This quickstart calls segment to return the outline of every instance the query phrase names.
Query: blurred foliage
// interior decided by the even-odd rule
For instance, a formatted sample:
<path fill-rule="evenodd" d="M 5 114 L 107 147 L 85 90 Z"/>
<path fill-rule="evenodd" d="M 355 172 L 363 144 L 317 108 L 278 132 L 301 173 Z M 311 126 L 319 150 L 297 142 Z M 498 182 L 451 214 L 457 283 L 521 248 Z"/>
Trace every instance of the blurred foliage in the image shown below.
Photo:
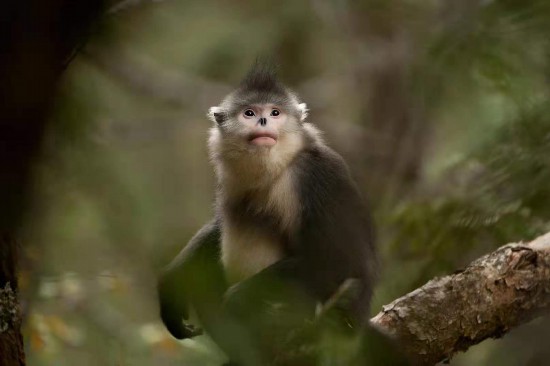
<path fill-rule="evenodd" d="M 446 174 L 435 184 L 437 188 L 424 188 L 435 192 L 428 192 L 401 202 L 389 215 L 390 227 L 394 231 L 392 252 L 404 259 L 433 256 L 438 260 L 428 262 L 414 286 L 420 285 L 434 275 L 452 271 L 497 246 L 512 241 L 528 240 L 550 229 L 548 220 L 550 216 L 548 179 L 550 179 L 550 138 L 550 121 L 547 105 L 532 107 L 529 111 L 521 113 L 497 131 L 481 146 L 447 169 Z"/>
<path fill-rule="evenodd" d="M 206 336 L 180 342 L 173 340 L 158 321 L 154 284 L 156 273 L 211 215 L 214 181 L 205 146 L 208 123 L 204 114 L 242 76 L 257 55 L 270 55 L 280 62 L 282 78 L 298 91 L 311 108 L 310 119 L 323 129 L 330 144 L 343 154 L 375 210 L 384 270 L 372 311 L 435 276 L 449 273 L 489 250 L 511 241 L 528 240 L 550 229 L 550 111 L 548 106 L 550 70 L 550 3 L 544 0 L 352 1 L 137 1 L 106 15 L 104 27 L 67 70 L 41 160 L 36 167 L 35 203 L 23 230 L 24 254 L 21 278 L 26 316 L 26 342 L 29 365 L 219 365 L 224 357 Z M 485 342 L 450 363 L 456 365 L 544 365 L 548 328 L 535 323 L 513 332 L 502 341 Z M 326 339 L 326 349 L 341 347 L 339 339 Z M 519 349 L 514 357 L 500 358 L 505 349 Z M 533 335 L 529 345 L 524 342 L 525 334 Z"/>

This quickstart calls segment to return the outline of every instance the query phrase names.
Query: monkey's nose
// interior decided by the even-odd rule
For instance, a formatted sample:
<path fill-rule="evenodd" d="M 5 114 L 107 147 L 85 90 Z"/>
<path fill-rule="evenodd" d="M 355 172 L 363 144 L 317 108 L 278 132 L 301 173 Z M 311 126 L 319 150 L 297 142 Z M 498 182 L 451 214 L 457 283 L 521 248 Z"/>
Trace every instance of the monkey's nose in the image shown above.
<path fill-rule="evenodd" d="M 267 119 L 262 117 L 262 118 L 259 119 L 258 122 L 261 126 L 265 126 L 267 123 Z"/>

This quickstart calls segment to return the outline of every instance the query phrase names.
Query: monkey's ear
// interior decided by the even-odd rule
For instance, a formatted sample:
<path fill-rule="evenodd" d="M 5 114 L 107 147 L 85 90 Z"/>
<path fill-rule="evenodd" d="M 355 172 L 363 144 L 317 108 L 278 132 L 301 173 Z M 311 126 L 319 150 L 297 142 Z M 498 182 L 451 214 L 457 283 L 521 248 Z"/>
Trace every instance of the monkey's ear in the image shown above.
<path fill-rule="evenodd" d="M 298 105 L 298 110 L 301 112 L 300 121 L 304 122 L 308 115 L 308 111 L 306 103 L 301 103 L 299 104 Z"/>
<path fill-rule="evenodd" d="M 223 123 L 227 118 L 227 114 L 221 108 L 217 106 L 214 106 L 209 109 L 207 115 L 210 120 L 219 124 Z"/>

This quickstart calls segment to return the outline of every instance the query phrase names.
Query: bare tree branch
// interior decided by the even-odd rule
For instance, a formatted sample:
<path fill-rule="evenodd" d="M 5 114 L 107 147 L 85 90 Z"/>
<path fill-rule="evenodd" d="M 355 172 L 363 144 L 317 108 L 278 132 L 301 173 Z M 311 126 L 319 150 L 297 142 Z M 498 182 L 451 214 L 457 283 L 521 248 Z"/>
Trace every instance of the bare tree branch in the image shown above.
<path fill-rule="evenodd" d="M 423 286 L 383 307 L 382 311 L 370 320 L 373 324 L 396 336 L 415 364 L 422 365 L 431 365 L 451 358 L 456 352 L 464 350 L 488 338 L 498 338 L 514 327 L 520 325 L 548 312 L 550 308 L 550 232 L 527 244 L 517 243 L 505 245 L 493 252 L 474 261 L 465 269 L 449 276 L 433 279 Z"/>

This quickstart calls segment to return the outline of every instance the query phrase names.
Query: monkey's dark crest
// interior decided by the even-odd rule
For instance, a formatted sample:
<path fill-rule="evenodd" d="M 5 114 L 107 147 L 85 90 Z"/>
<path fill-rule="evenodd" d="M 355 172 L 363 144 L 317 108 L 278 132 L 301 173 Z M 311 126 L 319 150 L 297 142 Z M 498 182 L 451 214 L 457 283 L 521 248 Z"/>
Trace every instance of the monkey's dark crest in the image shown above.
<path fill-rule="evenodd" d="M 278 78 L 276 65 L 268 61 L 263 61 L 257 60 L 251 68 L 245 77 L 241 82 L 239 89 L 245 92 L 267 93 L 277 95 L 285 95 L 285 88 Z"/>
<path fill-rule="evenodd" d="M 238 88 L 227 96 L 216 111 L 212 113 L 217 123 L 220 124 L 233 117 L 244 108 L 251 105 L 271 103 L 277 105 L 283 108 L 290 114 L 300 119 L 303 111 L 297 108 L 298 101 L 294 92 L 288 88 L 278 79 L 277 70 L 274 64 L 268 61 L 257 60 L 243 79 Z"/>

